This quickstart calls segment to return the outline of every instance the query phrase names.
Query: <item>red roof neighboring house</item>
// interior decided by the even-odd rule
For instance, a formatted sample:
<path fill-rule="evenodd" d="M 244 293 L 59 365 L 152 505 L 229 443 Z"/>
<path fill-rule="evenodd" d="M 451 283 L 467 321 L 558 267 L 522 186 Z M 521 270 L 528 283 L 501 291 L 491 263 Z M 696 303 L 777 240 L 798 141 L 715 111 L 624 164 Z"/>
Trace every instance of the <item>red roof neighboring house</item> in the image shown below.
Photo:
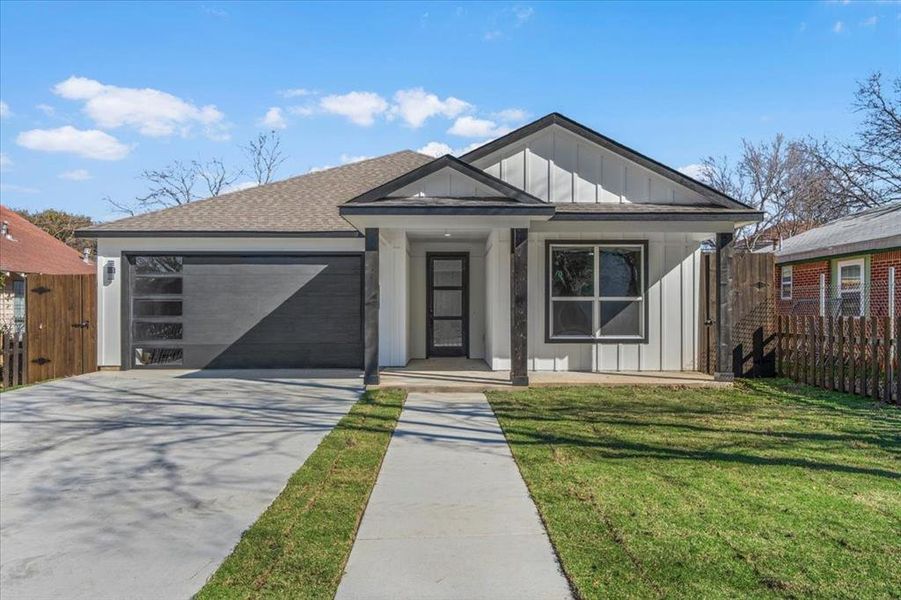
<path fill-rule="evenodd" d="M 70 274 L 94 274 L 96 265 L 84 261 L 78 252 L 42 230 L 18 214 L 4 206 L 0 205 L 0 224 L 4 225 L 5 235 L 0 235 L 0 271 L 17 273 Z"/>

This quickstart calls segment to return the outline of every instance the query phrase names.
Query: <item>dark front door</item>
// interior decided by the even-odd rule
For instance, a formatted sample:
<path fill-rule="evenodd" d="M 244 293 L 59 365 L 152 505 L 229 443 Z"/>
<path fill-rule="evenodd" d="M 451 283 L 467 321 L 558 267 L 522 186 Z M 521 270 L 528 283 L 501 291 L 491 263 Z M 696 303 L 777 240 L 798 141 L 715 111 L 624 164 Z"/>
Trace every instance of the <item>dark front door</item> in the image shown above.
<path fill-rule="evenodd" d="M 428 253 L 427 258 L 427 347 L 429 356 L 468 356 L 468 254 Z"/>

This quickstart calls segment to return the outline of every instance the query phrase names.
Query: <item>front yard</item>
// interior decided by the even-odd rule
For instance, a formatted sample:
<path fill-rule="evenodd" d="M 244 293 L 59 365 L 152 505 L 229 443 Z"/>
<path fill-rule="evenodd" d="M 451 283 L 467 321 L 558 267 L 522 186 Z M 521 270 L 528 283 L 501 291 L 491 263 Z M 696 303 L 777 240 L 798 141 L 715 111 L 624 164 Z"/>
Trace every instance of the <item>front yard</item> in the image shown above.
<path fill-rule="evenodd" d="M 780 381 L 738 383 L 733 390 L 665 390 L 649 388 L 571 388 L 489 393 L 489 398 L 567 574 L 582 598 L 633 597 L 773 597 L 897 598 L 901 590 L 901 411 L 856 398 Z"/>

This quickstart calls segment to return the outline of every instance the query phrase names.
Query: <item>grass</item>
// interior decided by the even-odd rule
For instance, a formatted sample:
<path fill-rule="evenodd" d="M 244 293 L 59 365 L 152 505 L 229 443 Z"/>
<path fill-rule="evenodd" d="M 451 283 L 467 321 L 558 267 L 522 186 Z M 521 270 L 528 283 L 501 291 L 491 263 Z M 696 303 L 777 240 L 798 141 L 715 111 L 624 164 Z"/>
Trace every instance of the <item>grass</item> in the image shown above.
<path fill-rule="evenodd" d="M 720 598 L 749 597 L 898 598 L 901 594 L 901 410 L 780 380 L 740 382 L 731 390 L 665 390 L 649 388 L 571 388 L 489 393 L 489 398 L 567 574 L 582 598 Z"/>
<path fill-rule="evenodd" d="M 396 391 L 366 393 L 320 444 L 288 482 L 286 487 L 259 519 L 246 531 L 232 553 L 212 576 L 196 597 L 201 599 L 281 597 L 300 598 L 332 598 L 337 588 L 360 521 L 402 406 L 404 393 Z"/>

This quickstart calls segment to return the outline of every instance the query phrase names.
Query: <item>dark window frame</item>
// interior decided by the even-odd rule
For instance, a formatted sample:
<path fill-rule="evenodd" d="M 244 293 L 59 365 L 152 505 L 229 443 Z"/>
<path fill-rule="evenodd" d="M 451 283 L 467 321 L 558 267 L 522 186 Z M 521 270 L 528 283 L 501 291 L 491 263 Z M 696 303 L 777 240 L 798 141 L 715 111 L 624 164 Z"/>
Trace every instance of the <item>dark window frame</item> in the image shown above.
<path fill-rule="evenodd" d="M 545 252 L 543 270 L 544 300 L 544 320 L 545 344 L 647 344 L 649 337 L 649 302 L 648 298 L 649 282 L 649 241 L 645 239 L 612 239 L 608 240 L 549 239 L 545 240 Z M 554 337 L 551 333 L 552 306 L 551 301 L 551 266 L 552 248 L 560 246 L 587 247 L 595 248 L 632 246 L 641 248 L 642 255 L 641 312 L 641 336 L 614 337 L 588 336 Z M 597 303 L 599 295 L 581 298 Z M 599 275 L 596 270 L 594 276 L 596 282 Z M 595 262 L 599 262 L 599 257 L 595 256 Z"/>

